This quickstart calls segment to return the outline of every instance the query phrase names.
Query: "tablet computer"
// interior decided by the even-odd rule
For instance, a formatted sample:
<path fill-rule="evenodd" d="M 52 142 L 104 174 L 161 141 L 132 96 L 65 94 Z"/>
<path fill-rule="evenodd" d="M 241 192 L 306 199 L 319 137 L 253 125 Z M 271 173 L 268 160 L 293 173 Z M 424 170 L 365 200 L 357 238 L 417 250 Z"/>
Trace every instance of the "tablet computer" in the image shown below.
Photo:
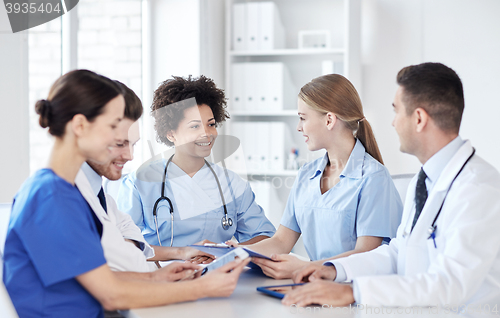
<path fill-rule="evenodd" d="M 204 275 L 206 272 L 214 270 L 223 266 L 226 264 L 235 260 L 238 258 L 242 260 L 243 260 L 249 257 L 249 254 L 241 248 L 236 248 L 229 252 L 210 263 L 206 266 L 204 268 L 201 275 Z"/>
<path fill-rule="evenodd" d="M 304 285 L 304 283 L 300 283 L 298 284 L 279 285 L 271 286 L 267 286 L 257 287 L 257 291 L 258 291 L 271 296 L 282 299 L 286 294 L 298 286 Z"/>
<path fill-rule="evenodd" d="M 199 250 L 213 255 L 217 257 L 220 257 L 231 251 L 235 249 L 234 247 L 229 246 L 225 247 L 221 246 L 214 246 L 194 245 L 188 245 L 191 247 L 195 248 Z M 240 246 L 244 250 L 248 253 L 250 257 L 264 258 L 265 259 L 271 260 L 271 258 L 251 250 L 251 249 Z"/>

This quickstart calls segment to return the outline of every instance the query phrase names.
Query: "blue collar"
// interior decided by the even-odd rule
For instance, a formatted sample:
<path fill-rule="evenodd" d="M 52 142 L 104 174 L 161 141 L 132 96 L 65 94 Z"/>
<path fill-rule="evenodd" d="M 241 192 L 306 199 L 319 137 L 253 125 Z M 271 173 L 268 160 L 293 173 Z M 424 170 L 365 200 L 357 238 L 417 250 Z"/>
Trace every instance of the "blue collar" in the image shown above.
<path fill-rule="evenodd" d="M 365 152 L 366 154 L 365 148 L 361 142 L 357 138 L 355 145 L 343 170 L 340 176 L 343 177 L 358 179 L 362 178 L 362 167 L 363 167 Z M 309 179 L 313 179 L 319 175 L 321 175 L 324 170 L 326 166 L 329 162 L 328 153 L 326 153 L 323 157 L 318 163 L 316 169 Z"/>
<path fill-rule="evenodd" d="M 82 172 L 83 171 L 89 182 L 92 190 L 94 192 L 95 196 L 97 196 L 102 186 L 102 177 L 90 167 L 87 163 L 85 161 L 81 167 Z"/>
<path fill-rule="evenodd" d="M 435 154 L 423 165 L 423 169 L 432 185 L 437 181 L 441 173 L 452 158 L 464 143 L 460 136 L 457 137 L 440 150 Z"/>

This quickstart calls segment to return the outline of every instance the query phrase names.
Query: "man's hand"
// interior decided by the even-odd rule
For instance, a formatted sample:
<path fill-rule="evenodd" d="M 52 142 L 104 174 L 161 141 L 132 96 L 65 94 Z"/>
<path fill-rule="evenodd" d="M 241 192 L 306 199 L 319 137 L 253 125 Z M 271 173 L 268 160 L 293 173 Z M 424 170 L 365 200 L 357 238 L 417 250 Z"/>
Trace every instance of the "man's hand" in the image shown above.
<path fill-rule="evenodd" d="M 297 287 L 285 295 L 281 303 L 287 306 L 296 305 L 297 307 L 301 307 L 314 304 L 320 305 L 345 306 L 354 302 L 353 290 L 351 286 L 346 284 L 341 284 L 322 280 L 319 280 Z"/>
<path fill-rule="evenodd" d="M 309 262 L 303 261 L 294 256 L 286 254 L 272 254 L 271 257 L 272 261 L 266 259 L 260 258 L 253 258 L 253 262 L 259 266 L 260 266 L 265 275 L 277 279 L 283 279 L 292 278 L 292 274 L 299 269 L 309 264 Z"/>
<path fill-rule="evenodd" d="M 196 265 L 191 263 L 185 262 L 174 262 L 164 267 L 159 269 L 152 273 L 153 281 L 167 281 L 171 282 L 180 280 L 190 276 L 197 270 L 201 269 L 202 267 Z"/>
<path fill-rule="evenodd" d="M 294 283 L 311 282 L 317 280 L 329 280 L 333 281 L 336 277 L 336 270 L 334 266 L 326 266 L 321 264 L 317 264 L 313 263 L 294 272 L 292 276 Z"/>

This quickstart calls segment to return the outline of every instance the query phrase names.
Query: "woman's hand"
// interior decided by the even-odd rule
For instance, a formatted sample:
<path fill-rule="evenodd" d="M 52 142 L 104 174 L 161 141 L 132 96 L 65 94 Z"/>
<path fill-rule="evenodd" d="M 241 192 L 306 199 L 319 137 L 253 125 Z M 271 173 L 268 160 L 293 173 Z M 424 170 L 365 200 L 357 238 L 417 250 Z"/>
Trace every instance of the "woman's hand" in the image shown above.
<path fill-rule="evenodd" d="M 186 246 L 187 247 L 179 247 L 179 254 L 181 259 L 186 260 L 194 264 L 207 264 L 212 262 L 215 258 L 215 256 L 211 254 L 198 250 L 198 249 Z"/>
<path fill-rule="evenodd" d="M 211 271 L 198 279 L 203 286 L 199 286 L 205 293 L 205 297 L 227 297 L 231 295 L 237 284 L 240 275 L 246 265 L 250 262 L 251 258 L 248 258 L 244 260 L 237 259 L 215 270 Z"/>
<path fill-rule="evenodd" d="M 227 245 L 233 247 L 239 247 L 239 243 L 232 240 L 229 240 L 224 243 Z"/>
<path fill-rule="evenodd" d="M 205 239 L 203 240 L 193 244 L 194 245 L 199 245 L 203 246 L 205 244 L 216 244 L 216 243 L 211 241 L 207 239 Z"/>
<path fill-rule="evenodd" d="M 298 287 L 286 294 L 281 303 L 287 306 L 296 305 L 297 307 L 301 307 L 314 304 L 320 305 L 345 306 L 354 302 L 353 290 L 351 286 L 347 284 L 341 284 L 322 280 L 318 280 Z"/>
<path fill-rule="evenodd" d="M 174 262 L 164 267 L 159 269 L 152 273 L 152 277 L 154 281 L 167 281 L 171 282 L 176 281 L 187 278 L 193 274 L 196 270 L 200 270 L 202 267 L 191 263 L 185 262 Z"/>
<path fill-rule="evenodd" d="M 299 269 L 309 264 L 309 262 L 303 261 L 292 255 L 286 254 L 272 254 L 271 257 L 272 261 L 267 259 L 259 258 L 253 258 L 252 262 L 260 266 L 265 275 L 277 279 L 283 279 L 292 278 L 293 273 Z"/>

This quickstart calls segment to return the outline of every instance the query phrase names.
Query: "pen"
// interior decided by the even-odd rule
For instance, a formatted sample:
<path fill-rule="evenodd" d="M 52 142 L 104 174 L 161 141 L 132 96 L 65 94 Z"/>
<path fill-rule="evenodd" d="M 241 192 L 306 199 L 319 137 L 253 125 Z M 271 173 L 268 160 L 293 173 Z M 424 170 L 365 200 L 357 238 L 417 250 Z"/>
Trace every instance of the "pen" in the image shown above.
<path fill-rule="evenodd" d="M 224 243 L 205 243 L 204 246 L 213 247 L 224 247 L 229 248 L 232 246 L 229 246 Z"/>

